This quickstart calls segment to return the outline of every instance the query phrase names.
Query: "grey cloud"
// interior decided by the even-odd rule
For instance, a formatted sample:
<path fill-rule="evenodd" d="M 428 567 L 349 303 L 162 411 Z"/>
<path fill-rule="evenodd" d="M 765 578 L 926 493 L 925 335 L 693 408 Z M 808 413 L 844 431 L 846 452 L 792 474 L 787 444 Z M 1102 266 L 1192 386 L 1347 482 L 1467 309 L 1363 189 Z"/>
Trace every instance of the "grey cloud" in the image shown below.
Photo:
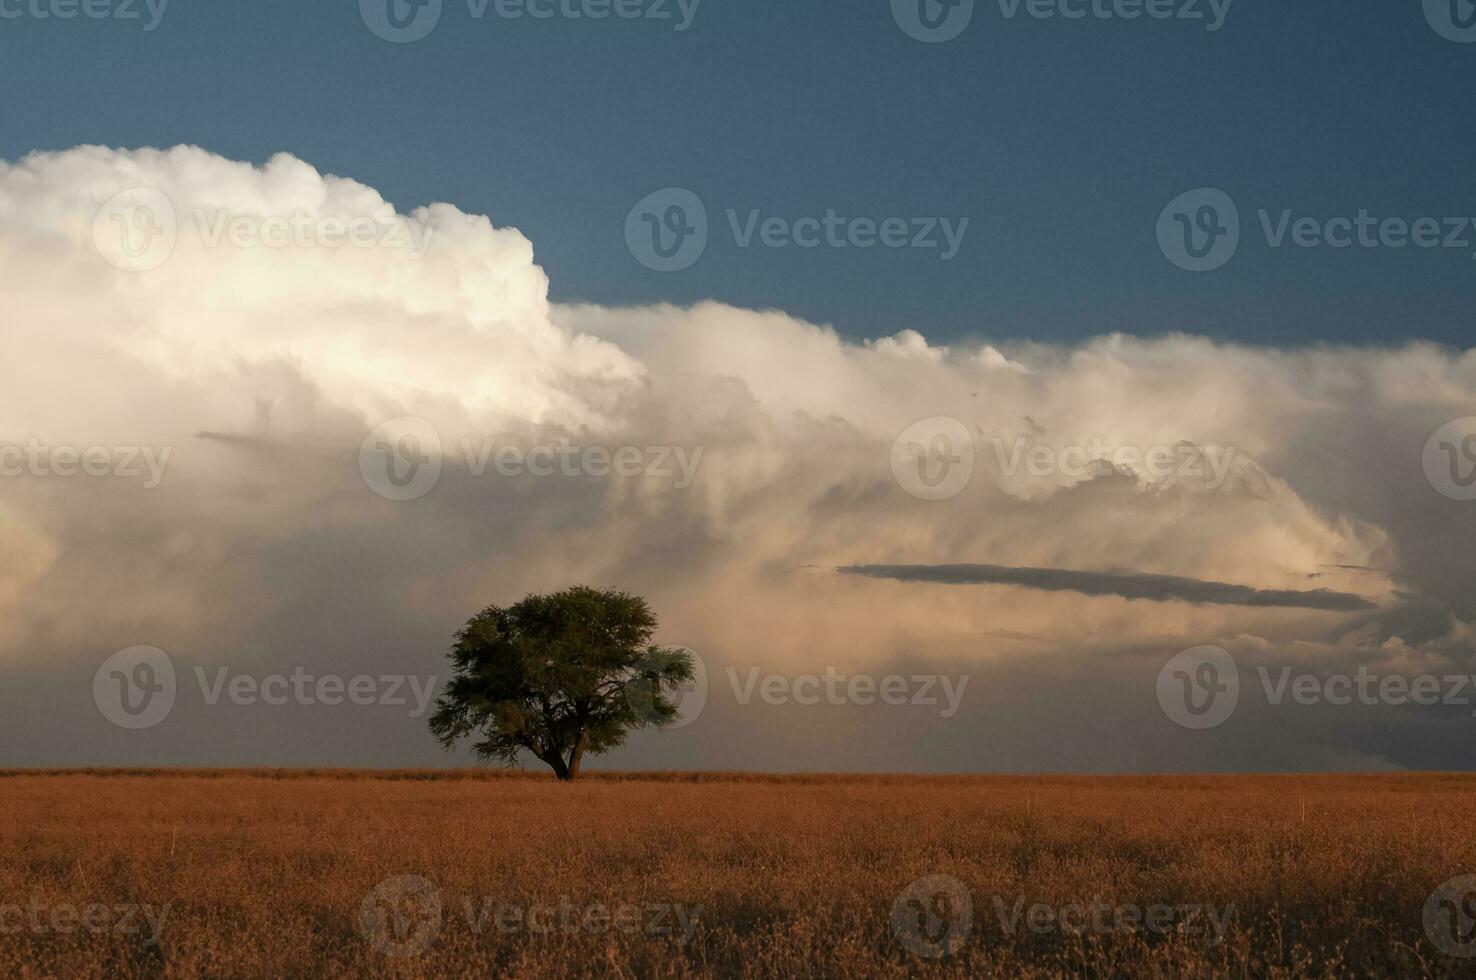
<path fill-rule="evenodd" d="M 945 584 L 1005 584 L 1050 591 L 1072 591 L 1094 596 L 1116 596 L 1157 601 L 1183 601 L 1198 604 L 1293 608 L 1344 612 L 1365 611 L 1378 608 L 1374 603 L 1357 594 L 1320 590 L 1305 591 L 1256 589 L 1246 586 L 1175 576 L 1127 572 L 1095 572 L 1033 567 L 1014 567 L 984 564 L 949 564 L 945 565 L 871 565 L 849 566 L 838 569 L 844 574 L 896 580 Z"/>

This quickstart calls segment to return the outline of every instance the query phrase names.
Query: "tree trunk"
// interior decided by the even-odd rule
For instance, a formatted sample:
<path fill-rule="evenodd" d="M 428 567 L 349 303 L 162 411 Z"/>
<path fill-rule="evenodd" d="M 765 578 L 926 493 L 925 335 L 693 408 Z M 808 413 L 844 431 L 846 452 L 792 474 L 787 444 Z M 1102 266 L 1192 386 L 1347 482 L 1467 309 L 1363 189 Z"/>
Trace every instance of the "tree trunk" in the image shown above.
<path fill-rule="evenodd" d="M 571 751 L 567 769 L 567 779 L 572 780 L 578 776 L 587 741 L 587 733 L 581 733 L 577 739 Z"/>
<path fill-rule="evenodd" d="M 546 754 L 540 754 L 539 758 L 553 769 L 557 778 L 561 781 L 570 781 L 573 777 L 569 768 L 565 763 L 560 753 L 556 750 L 551 750 Z"/>

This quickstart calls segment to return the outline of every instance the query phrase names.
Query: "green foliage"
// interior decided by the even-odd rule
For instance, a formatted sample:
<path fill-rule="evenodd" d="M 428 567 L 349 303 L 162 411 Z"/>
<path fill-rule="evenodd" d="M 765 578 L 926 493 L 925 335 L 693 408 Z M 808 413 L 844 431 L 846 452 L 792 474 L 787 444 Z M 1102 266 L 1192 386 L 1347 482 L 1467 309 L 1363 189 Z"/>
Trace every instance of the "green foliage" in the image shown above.
<path fill-rule="evenodd" d="M 561 780 L 576 777 L 585 752 L 600 753 L 622 744 L 629 730 L 646 726 L 663 727 L 680 717 L 673 696 L 680 685 L 694 678 L 694 662 L 690 652 L 650 645 L 658 622 L 643 599 L 623 592 L 577 586 L 550 595 L 530 595 L 509 608 L 490 606 L 472 618 L 457 635 L 449 656 L 454 672 L 430 719 L 431 732 L 448 750 L 464 738 L 476 738 L 472 749 L 479 759 L 516 766 L 524 749 L 550 766 Z"/>

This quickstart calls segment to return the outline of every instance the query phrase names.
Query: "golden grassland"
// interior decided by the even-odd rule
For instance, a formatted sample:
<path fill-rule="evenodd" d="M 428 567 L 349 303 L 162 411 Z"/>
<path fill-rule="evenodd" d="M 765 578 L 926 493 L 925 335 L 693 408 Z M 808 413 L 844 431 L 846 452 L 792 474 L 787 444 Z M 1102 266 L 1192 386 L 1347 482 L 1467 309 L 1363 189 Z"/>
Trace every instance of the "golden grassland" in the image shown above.
<path fill-rule="evenodd" d="M 520 772 L 167 771 L 0 772 L 0 977 L 687 976 L 1425 976 L 1470 975 L 1470 961 L 1450 956 L 1426 933 L 1422 911 L 1436 886 L 1476 870 L 1476 776 L 1449 775 L 1154 777 L 925 777 L 595 773 L 571 785 Z M 955 952 L 938 960 L 917 955 L 918 907 L 897 900 L 912 882 L 938 874 L 958 879 L 973 907 L 969 926 L 952 905 L 938 912 Z M 1172 922 L 1153 931 L 1110 916 L 1074 927 L 1010 917 L 1017 907 L 1090 908 L 1173 907 Z M 169 908 L 156 943 L 141 915 L 125 931 L 118 908 Z M 1222 939 L 1188 919 L 1190 906 L 1229 913 Z M 91 927 L 66 926 L 91 908 Z"/>

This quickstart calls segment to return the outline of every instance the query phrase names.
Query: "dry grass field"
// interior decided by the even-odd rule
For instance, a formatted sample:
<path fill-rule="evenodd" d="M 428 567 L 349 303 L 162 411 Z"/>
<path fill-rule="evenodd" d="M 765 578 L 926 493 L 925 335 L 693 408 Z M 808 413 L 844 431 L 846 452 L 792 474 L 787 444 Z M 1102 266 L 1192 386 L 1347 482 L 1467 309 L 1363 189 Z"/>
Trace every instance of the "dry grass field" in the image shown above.
<path fill-rule="evenodd" d="M 0 787 L 0 977 L 686 976 L 1378 976 L 1467 975 L 1469 966 L 1433 939 L 1466 939 L 1470 898 L 1461 893 L 1426 926 L 1426 903 L 1438 885 L 1476 870 L 1476 777 L 1431 775 L 1268 777 L 904 777 L 602 776 L 567 785 L 531 775 L 492 773 L 193 772 L 185 773 L 5 773 Z"/>

